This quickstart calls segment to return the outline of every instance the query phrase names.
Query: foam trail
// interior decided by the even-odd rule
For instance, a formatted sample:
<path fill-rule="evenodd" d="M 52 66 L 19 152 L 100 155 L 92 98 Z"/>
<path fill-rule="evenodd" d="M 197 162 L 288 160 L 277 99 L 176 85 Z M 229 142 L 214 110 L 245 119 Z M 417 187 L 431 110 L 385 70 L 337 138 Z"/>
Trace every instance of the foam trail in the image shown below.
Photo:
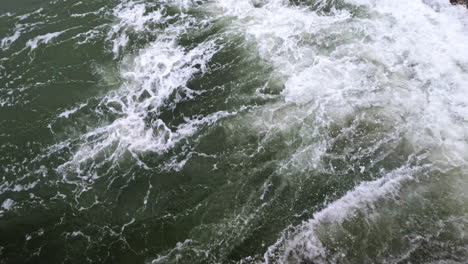
<path fill-rule="evenodd" d="M 15 202 L 14 201 L 14 200 L 7 198 L 9 199 L 4 200 L 2 204 L 2 208 L 7 211 L 12 209 L 13 206 Z"/>
<path fill-rule="evenodd" d="M 185 86 L 194 74 L 206 72 L 209 61 L 219 48 L 212 39 L 187 50 L 177 44 L 177 38 L 193 21 L 188 20 L 171 25 L 162 32 L 156 40 L 140 51 L 137 55 L 124 58 L 121 74 L 125 81 L 121 88 L 105 96 L 100 105 L 121 116 L 109 124 L 90 131 L 79 138 L 81 145 L 70 161 L 64 164 L 61 168 L 66 168 L 74 164 L 79 164 L 102 157 L 103 153 L 112 148 L 111 154 L 103 159 L 112 162 L 120 159 L 124 153 L 130 152 L 134 158 L 138 152 L 164 152 L 172 147 L 182 139 L 194 134 L 200 126 L 211 123 L 229 114 L 221 112 L 200 118 L 190 119 L 185 119 L 185 123 L 180 125 L 174 129 L 167 126 L 164 121 L 158 118 L 160 107 L 166 105 L 169 96 L 177 91 L 186 93 L 188 97 L 198 94 Z M 119 23 L 112 28 L 110 35 L 117 38 L 113 45 L 113 51 L 118 55 L 121 49 L 125 44 L 129 27 L 136 31 L 144 30 L 146 23 L 153 22 L 164 23 L 166 18 L 162 16 L 160 9 L 146 15 L 144 4 L 119 5 L 115 11 L 120 19 Z"/>
<path fill-rule="evenodd" d="M 324 228 L 333 229 L 340 228 L 341 223 L 350 216 L 354 215 L 358 211 L 366 211 L 370 212 L 375 209 L 375 202 L 381 199 L 391 199 L 398 196 L 401 186 L 406 183 L 415 179 L 415 175 L 426 169 L 423 167 L 412 168 L 404 167 L 386 174 L 383 178 L 369 182 L 364 182 L 354 189 L 345 194 L 344 196 L 328 205 L 325 209 L 314 213 L 313 218 L 300 226 L 296 227 L 297 233 L 289 237 L 283 237 L 270 247 L 264 256 L 266 263 L 293 263 L 300 263 L 305 260 L 312 261 L 315 263 L 327 263 L 327 249 L 321 242 L 317 230 L 327 225 L 332 225 Z"/>
<path fill-rule="evenodd" d="M 283 94 L 286 102 L 297 104 L 306 104 L 321 110 L 316 120 L 324 126 L 331 120 L 335 122 L 355 113 L 357 109 L 373 109 L 405 130 L 416 148 L 438 147 L 452 160 L 465 161 L 467 157 L 466 144 L 467 134 L 464 124 L 456 120 L 468 120 L 468 113 L 465 106 L 467 72 L 463 65 L 468 65 L 468 54 L 463 43 L 467 43 L 465 9 L 454 7 L 444 1 L 432 1 L 428 3 L 421 1 L 346 1 L 351 4 L 362 6 L 367 10 L 364 16 L 357 17 L 346 9 L 335 10 L 329 15 L 323 15 L 300 7 L 292 6 L 283 1 L 267 1 L 259 8 L 249 1 L 218 1 L 218 6 L 227 16 L 236 16 L 238 27 L 245 32 L 246 38 L 255 42 L 262 57 L 271 62 L 285 79 Z M 433 135 L 420 134 L 423 129 L 429 129 Z M 447 127 L 456 132 L 447 137 Z M 436 142 L 445 139 L 442 145 Z M 454 153 L 453 148 L 460 150 Z"/>
<path fill-rule="evenodd" d="M 390 133 L 381 135 L 382 139 L 396 135 L 407 140 L 414 153 L 427 151 L 430 162 L 439 166 L 466 167 L 468 159 L 468 131 L 465 124 L 468 117 L 466 98 L 468 91 L 468 52 L 464 43 L 468 43 L 467 11 L 460 7 L 452 7 L 448 1 L 410 1 L 348 0 L 343 2 L 353 5 L 357 9 L 335 8 L 327 14 L 292 5 L 285 1 L 263 1 L 260 6 L 250 1 L 220 1 L 216 5 L 226 16 L 236 17 L 235 27 L 245 32 L 246 38 L 256 44 L 259 54 L 272 64 L 285 81 L 282 94 L 286 103 L 313 110 L 305 113 L 315 115 L 315 124 L 320 127 L 326 127 L 332 123 L 338 123 L 364 111 L 378 116 L 393 128 Z M 326 251 L 314 229 L 324 221 L 338 224 L 354 210 L 368 208 L 381 197 L 390 197 L 398 192 L 402 183 L 412 179 L 415 168 L 407 168 L 408 171 L 396 171 L 374 182 L 364 183 L 327 207 L 301 228 L 300 233 L 284 242 L 287 249 L 277 255 L 274 245 L 265 256 L 266 261 L 286 261 L 293 251 L 304 251 L 304 259 L 325 263 Z M 324 152 L 300 148 L 309 155 L 296 154 L 320 161 Z M 330 138 L 324 138 L 324 148 L 329 144 Z M 285 126 L 281 118 L 276 126 Z M 301 255 L 294 261 L 301 262 Z"/>
<path fill-rule="evenodd" d="M 0 49 L 8 49 L 11 45 L 12 44 L 20 37 L 22 32 L 21 31 L 21 27 L 16 26 L 15 31 L 13 34 L 13 35 L 3 38 L 0 42 Z"/>
<path fill-rule="evenodd" d="M 210 49 L 209 45 L 204 44 L 186 53 L 172 41 L 158 41 L 143 51 L 135 60 L 134 71 L 123 73 L 128 81 L 124 89 L 106 97 L 104 104 L 111 104 L 120 106 L 124 116 L 117 119 L 110 124 L 87 133 L 80 138 L 84 142 L 91 142 L 83 144 L 72 159 L 72 163 L 79 163 L 91 158 L 115 143 L 119 145 L 112 156 L 116 158 L 126 151 L 137 152 L 151 151 L 158 152 L 164 151 L 170 148 L 182 138 L 194 133 L 197 122 L 188 123 L 184 126 L 179 127 L 176 131 L 172 131 L 159 119 L 153 121 L 149 128 L 145 120 L 149 114 L 158 112 L 158 108 L 163 105 L 165 100 L 177 89 L 184 86 L 193 74 L 199 71 L 197 65 L 204 67 L 206 63 L 213 54 L 215 49 Z M 145 95 L 149 97 L 142 100 L 140 98 Z"/>
<path fill-rule="evenodd" d="M 68 29 L 63 31 L 57 32 L 49 33 L 39 36 L 27 41 L 26 46 L 27 47 L 28 47 L 32 50 L 36 49 L 40 44 L 47 44 L 54 39 L 58 37 L 64 33 L 70 30 L 71 29 Z"/>

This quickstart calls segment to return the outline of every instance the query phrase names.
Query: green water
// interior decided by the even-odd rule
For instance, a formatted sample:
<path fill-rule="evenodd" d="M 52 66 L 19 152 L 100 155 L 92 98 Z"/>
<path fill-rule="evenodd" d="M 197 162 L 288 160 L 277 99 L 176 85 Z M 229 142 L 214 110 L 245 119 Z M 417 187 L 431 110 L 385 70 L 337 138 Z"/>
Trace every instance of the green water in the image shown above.
<path fill-rule="evenodd" d="M 441 1 L 249 1 L 78 1 L 6 0 L 0 6 L 0 263 L 467 263 L 468 259 L 468 173 L 468 142 L 466 93 L 468 88 L 467 11 Z"/>

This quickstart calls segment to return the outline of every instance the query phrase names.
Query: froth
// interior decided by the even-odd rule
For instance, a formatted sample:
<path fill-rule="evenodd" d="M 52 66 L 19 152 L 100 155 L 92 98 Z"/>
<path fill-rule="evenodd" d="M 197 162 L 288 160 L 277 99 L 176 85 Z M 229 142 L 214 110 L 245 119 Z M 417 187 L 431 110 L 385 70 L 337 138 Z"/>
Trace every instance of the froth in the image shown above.
<path fill-rule="evenodd" d="M 273 64 L 276 71 L 285 80 L 282 94 L 286 104 L 297 106 L 290 109 L 304 109 L 303 115 L 313 114 L 317 125 L 326 128 L 329 124 L 363 112 L 372 113 L 371 118 L 379 116 L 393 128 L 388 135 L 381 133 L 382 140 L 395 135 L 406 140 L 416 154 L 426 150 L 432 163 L 451 167 L 466 166 L 468 155 L 467 132 L 465 122 L 468 118 L 466 108 L 466 95 L 468 91 L 468 53 L 464 43 L 468 43 L 466 23 L 466 9 L 451 6 L 447 1 L 362 1 L 346 0 L 356 8 L 316 12 L 281 1 L 263 1 L 263 5 L 256 5 L 250 1 L 217 1 L 226 15 L 237 17 L 236 27 L 245 32 L 246 38 L 255 43 L 261 57 Z M 306 259 L 323 261 L 325 249 L 314 230 L 323 221 L 339 223 L 354 210 L 369 207 L 378 199 L 398 192 L 401 183 L 412 178 L 414 168 L 409 167 L 402 171 L 395 171 L 374 182 L 364 183 L 314 216 L 313 220 L 301 227 L 302 231 L 285 243 L 289 248 L 272 258 L 277 252 L 267 253 L 266 259 L 285 259 L 295 250 L 305 250 Z M 311 153 L 306 157 L 319 161 L 323 152 L 300 147 L 297 157 L 304 151 Z"/>
<path fill-rule="evenodd" d="M 163 120 L 158 118 L 162 106 L 175 103 L 167 100 L 174 92 L 189 97 L 197 96 L 197 92 L 190 90 L 186 85 L 193 75 L 207 71 L 207 64 L 219 48 L 212 39 L 188 49 L 177 44 L 178 33 L 184 32 L 189 23 L 182 21 L 165 29 L 156 40 L 140 51 L 135 55 L 128 55 L 122 59 L 121 76 L 125 79 L 121 88 L 106 95 L 101 102 L 100 106 L 116 114 L 118 118 L 108 124 L 92 130 L 79 137 L 80 146 L 70 161 L 65 164 L 60 168 L 65 168 L 92 160 L 100 160 L 104 162 L 112 162 L 118 160 L 126 153 L 130 153 L 133 157 L 137 158 L 139 152 L 164 152 L 172 147 L 182 139 L 195 133 L 200 126 L 211 123 L 229 114 L 225 112 L 218 112 L 211 115 L 184 119 L 184 123 L 174 128 L 168 127 Z M 144 11 L 144 5 L 131 5 L 126 9 L 120 6 L 115 10 L 125 25 L 120 27 L 132 27 L 136 30 L 142 30 L 147 21 L 160 19 L 161 12 L 156 11 L 148 17 Z M 125 30 L 120 37 L 126 38 Z M 181 100 L 180 96 L 176 96 L 176 101 Z M 110 151 L 112 154 L 104 154 Z"/>
<path fill-rule="evenodd" d="M 264 257 L 267 264 L 270 261 L 277 261 L 281 263 L 286 263 L 294 259 L 299 263 L 304 260 L 314 261 L 318 263 L 326 263 L 326 254 L 327 250 L 320 240 L 317 230 L 321 228 L 330 229 L 339 229 L 342 222 L 348 217 L 360 211 L 366 214 L 370 213 L 375 207 L 374 203 L 380 199 L 390 199 L 398 196 L 401 185 L 414 179 L 416 174 L 424 170 L 424 166 L 415 168 L 403 167 L 389 173 L 377 180 L 369 182 L 363 182 L 357 187 L 329 205 L 324 209 L 315 213 L 311 219 L 300 226 L 296 227 L 296 232 L 289 236 L 285 236 L 269 248 Z"/>

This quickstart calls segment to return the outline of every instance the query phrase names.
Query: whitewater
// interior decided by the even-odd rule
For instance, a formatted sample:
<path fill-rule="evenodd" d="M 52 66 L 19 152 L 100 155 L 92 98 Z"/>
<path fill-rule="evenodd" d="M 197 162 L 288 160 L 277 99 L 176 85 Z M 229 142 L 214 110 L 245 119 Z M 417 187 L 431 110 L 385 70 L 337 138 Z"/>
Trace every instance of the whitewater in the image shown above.
<path fill-rule="evenodd" d="M 413 263 L 468 263 L 468 9 L 445 0 L 172 0 L 66 1 L 47 1 L 31 8 L 16 7 L 0 13 L 0 263 Z"/>

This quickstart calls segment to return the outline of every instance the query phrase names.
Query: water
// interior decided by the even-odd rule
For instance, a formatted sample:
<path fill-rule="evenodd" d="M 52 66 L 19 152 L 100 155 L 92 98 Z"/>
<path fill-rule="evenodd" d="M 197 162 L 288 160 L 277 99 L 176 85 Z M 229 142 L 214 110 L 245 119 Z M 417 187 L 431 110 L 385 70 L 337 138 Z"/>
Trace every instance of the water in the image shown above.
<path fill-rule="evenodd" d="M 0 263 L 468 263 L 468 112 L 468 11 L 445 0 L 272 0 L 152 1 L 6 0 L 0 7 Z"/>

